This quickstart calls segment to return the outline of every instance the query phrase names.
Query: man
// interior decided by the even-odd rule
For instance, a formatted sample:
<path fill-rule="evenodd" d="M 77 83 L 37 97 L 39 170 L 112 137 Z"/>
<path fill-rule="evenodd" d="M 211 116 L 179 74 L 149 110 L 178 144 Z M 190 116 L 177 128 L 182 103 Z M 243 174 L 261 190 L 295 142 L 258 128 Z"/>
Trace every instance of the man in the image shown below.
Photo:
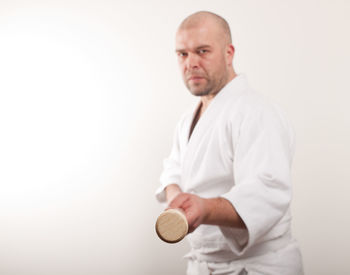
<path fill-rule="evenodd" d="M 292 238 L 290 229 L 291 217 L 289 208 L 291 197 L 290 169 L 292 161 L 294 146 L 293 131 L 279 109 L 250 88 L 244 75 L 236 75 L 232 64 L 234 53 L 229 26 L 223 18 L 210 12 L 198 12 L 186 18 L 180 25 L 176 35 L 176 50 L 179 64 L 185 84 L 192 94 L 201 98 L 194 110 L 184 115 L 177 125 L 173 147 L 170 155 L 164 162 L 164 168 L 161 178 L 161 185 L 156 194 L 159 201 L 168 203 L 170 208 L 179 208 L 184 211 L 189 225 L 188 239 L 192 248 L 191 252 L 186 256 L 189 260 L 187 274 L 256 274 L 295 275 L 303 274 L 301 257 L 296 241 Z"/>

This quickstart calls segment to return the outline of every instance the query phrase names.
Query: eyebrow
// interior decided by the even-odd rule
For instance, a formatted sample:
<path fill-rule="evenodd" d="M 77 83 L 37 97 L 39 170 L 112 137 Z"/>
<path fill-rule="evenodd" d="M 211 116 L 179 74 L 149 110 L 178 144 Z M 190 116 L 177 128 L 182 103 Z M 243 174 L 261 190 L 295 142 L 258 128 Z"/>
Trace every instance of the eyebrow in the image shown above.
<path fill-rule="evenodd" d="M 197 47 L 196 46 L 195 50 L 199 50 L 205 48 L 209 48 L 212 46 L 208 45 L 201 45 Z M 182 52 L 186 51 L 186 49 L 176 49 L 175 52 Z"/>

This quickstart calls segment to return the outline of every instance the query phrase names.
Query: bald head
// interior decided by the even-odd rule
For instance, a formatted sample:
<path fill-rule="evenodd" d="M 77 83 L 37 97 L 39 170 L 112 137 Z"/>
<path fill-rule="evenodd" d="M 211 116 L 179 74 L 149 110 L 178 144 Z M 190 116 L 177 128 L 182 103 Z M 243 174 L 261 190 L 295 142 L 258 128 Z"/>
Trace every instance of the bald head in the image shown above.
<path fill-rule="evenodd" d="M 188 16 L 180 25 L 176 34 L 176 51 L 184 82 L 193 95 L 204 97 L 209 97 L 213 96 L 221 90 L 229 81 L 235 77 L 235 74 L 232 63 L 234 54 L 234 48 L 231 41 L 231 36 L 229 27 L 226 21 L 221 17 L 211 12 L 201 11 Z"/>
<path fill-rule="evenodd" d="M 232 44 L 232 40 L 230 28 L 226 20 L 220 16 L 214 13 L 206 11 L 200 11 L 190 15 L 186 18 L 183 20 L 178 29 L 178 31 L 186 29 L 195 28 L 200 27 L 203 23 L 211 24 L 215 27 L 222 40 L 225 41 L 225 44 Z"/>

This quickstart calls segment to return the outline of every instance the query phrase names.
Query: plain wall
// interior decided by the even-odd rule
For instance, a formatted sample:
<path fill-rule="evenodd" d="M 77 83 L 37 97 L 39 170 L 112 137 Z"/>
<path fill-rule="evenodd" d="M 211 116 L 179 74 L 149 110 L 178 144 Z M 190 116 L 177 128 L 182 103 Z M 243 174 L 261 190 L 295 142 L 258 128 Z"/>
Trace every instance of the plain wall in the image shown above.
<path fill-rule="evenodd" d="M 1 1 L 0 6 L 0 274 L 4 275 L 153 274 L 185 274 L 186 261 L 181 258 L 189 248 L 185 241 L 174 245 L 165 244 L 157 238 L 154 228 L 155 219 L 163 209 L 154 199 L 163 160 L 169 153 L 175 125 L 181 114 L 198 99 L 192 97 L 183 85 L 174 51 L 174 37 L 177 26 L 190 13 L 201 10 L 213 11 L 223 16 L 230 24 L 236 51 L 234 64 L 237 72 L 246 74 L 252 86 L 281 106 L 294 126 L 297 136 L 297 149 L 293 169 L 294 198 L 292 203 L 293 231 L 301 247 L 306 275 L 350 274 L 348 257 L 350 224 L 348 195 L 350 190 L 349 162 L 350 158 L 349 51 L 350 1 L 280 1 L 239 0 L 233 1 L 77 1 Z"/>

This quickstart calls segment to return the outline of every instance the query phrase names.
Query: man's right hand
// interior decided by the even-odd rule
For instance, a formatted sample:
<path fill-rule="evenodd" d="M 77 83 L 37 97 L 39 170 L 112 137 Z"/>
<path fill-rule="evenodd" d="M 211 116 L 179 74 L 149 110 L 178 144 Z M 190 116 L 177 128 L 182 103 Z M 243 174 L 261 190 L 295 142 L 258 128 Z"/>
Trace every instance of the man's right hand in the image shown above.
<path fill-rule="evenodd" d="M 169 208 L 181 209 L 184 213 L 186 217 L 188 223 L 189 229 L 189 233 L 193 232 L 199 225 L 205 222 L 207 217 L 209 213 L 208 205 L 206 200 L 196 195 L 188 193 L 179 193 L 171 202 L 169 205 Z"/>

